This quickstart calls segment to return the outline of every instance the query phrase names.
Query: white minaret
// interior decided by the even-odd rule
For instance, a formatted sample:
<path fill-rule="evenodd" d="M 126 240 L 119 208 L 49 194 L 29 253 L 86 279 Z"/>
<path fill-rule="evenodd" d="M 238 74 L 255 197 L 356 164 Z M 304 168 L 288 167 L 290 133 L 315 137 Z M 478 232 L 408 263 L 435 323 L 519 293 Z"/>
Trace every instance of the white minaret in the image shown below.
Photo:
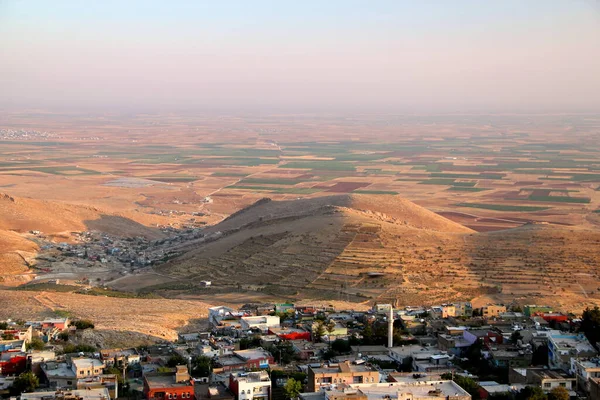
<path fill-rule="evenodd" d="M 390 310 L 388 324 L 388 348 L 394 347 L 393 346 L 393 328 L 394 318 L 393 309 L 393 305 L 390 304 Z"/>

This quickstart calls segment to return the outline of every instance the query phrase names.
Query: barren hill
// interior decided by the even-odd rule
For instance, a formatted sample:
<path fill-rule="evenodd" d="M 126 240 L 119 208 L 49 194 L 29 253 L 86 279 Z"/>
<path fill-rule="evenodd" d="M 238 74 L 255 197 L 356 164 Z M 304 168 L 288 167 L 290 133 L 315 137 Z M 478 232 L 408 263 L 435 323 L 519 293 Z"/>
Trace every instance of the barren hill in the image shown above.
<path fill-rule="evenodd" d="M 180 296 L 206 298 L 245 293 L 250 298 L 324 299 L 357 302 L 390 301 L 400 305 L 417 304 L 434 304 L 445 301 L 479 298 L 497 301 L 545 302 L 562 307 L 582 307 L 600 302 L 600 281 L 598 252 L 600 244 L 600 231 L 548 225 L 526 225 L 519 228 L 491 233 L 477 233 L 396 196 L 343 195 L 291 201 L 272 201 L 265 199 L 232 215 L 221 223 L 206 229 L 208 238 L 178 247 L 179 256 L 156 268 L 154 279 L 146 283 L 139 275 L 114 284 L 116 289 L 147 287 L 143 290 L 156 290 L 167 296 Z M 212 289 L 199 289 L 200 280 L 212 280 Z M 163 283 L 157 285 L 156 274 L 164 277 Z"/>
<path fill-rule="evenodd" d="M 453 222 L 397 196 L 342 195 L 291 201 L 272 201 L 264 199 L 206 230 L 210 238 L 203 243 L 195 243 L 179 249 L 182 255 L 159 267 L 157 272 L 180 280 L 171 287 L 181 287 L 181 282 L 211 280 L 216 287 L 240 290 L 252 290 L 282 296 L 302 298 L 319 298 L 360 302 L 372 299 L 394 299 L 399 296 L 389 290 L 405 285 L 411 285 L 410 271 L 416 260 L 410 254 L 415 251 L 427 254 L 442 246 L 448 251 L 462 251 L 464 236 L 473 233 L 470 229 Z M 456 288 L 447 288 L 438 292 L 439 298 L 456 297 Z M 472 282 L 464 282 L 465 290 L 480 293 L 479 286 Z M 449 257 L 440 261 L 437 267 L 449 267 L 452 261 Z M 429 266 L 421 262 L 418 268 L 423 273 Z"/>
<path fill-rule="evenodd" d="M 115 215 L 108 215 L 95 208 L 56 202 L 14 197 L 7 194 L 0 194 L 0 284 L 24 283 L 31 278 L 27 273 L 30 261 L 34 258 L 39 247 L 28 234 L 29 231 L 41 231 L 49 240 L 62 241 L 69 241 L 72 232 L 91 230 L 96 230 L 119 236 L 142 236 L 153 239 L 164 236 L 159 230 L 147 227 L 130 219 Z"/>

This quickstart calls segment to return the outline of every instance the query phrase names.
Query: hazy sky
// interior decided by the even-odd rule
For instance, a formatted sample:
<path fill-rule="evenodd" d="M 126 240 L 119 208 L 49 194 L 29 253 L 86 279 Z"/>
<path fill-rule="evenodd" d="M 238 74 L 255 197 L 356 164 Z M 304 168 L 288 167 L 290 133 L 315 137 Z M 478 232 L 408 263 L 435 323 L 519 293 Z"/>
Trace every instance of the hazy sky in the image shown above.
<path fill-rule="evenodd" d="M 600 111 L 600 2 L 596 0 L 498 0 L 380 1 L 322 0 L 164 1 L 0 0 L 0 107 L 170 109 L 247 109 L 399 111 Z"/>

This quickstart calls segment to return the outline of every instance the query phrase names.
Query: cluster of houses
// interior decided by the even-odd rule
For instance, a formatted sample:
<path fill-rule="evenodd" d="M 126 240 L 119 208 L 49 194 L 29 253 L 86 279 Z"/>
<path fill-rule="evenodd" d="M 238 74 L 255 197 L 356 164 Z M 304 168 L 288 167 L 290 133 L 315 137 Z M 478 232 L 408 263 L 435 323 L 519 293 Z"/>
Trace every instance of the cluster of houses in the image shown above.
<path fill-rule="evenodd" d="M 585 336 L 573 328 L 577 321 L 543 306 L 526 306 L 516 311 L 501 305 L 489 305 L 475 311 L 469 302 L 428 307 L 408 307 L 396 310 L 389 304 L 377 304 L 370 311 L 336 310 L 332 307 L 298 306 L 291 304 L 249 304 L 238 309 L 222 306 L 209 308 L 210 331 L 180 334 L 177 342 L 160 344 L 141 349 L 102 349 L 97 352 L 55 355 L 53 344 L 60 334 L 73 329 L 66 318 L 9 324 L 0 343 L 0 390 L 10 386 L 10 380 L 24 371 L 32 370 L 43 384 L 36 392 L 22 394 L 21 399 L 50 399 L 105 400 L 119 397 L 119 381 L 123 380 L 150 400 L 269 400 L 282 398 L 281 389 L 288 377 L 301 373 L 303 389 L 299 396 L 302 400 L 383 399 L 412 400 L 439 399 L 470 400 L 472 395 L 448 377 L 461 375 L 478 381 L 478 397 L 484 399 L 500 393 L 514 393 L 528 386 L 536 386 L 547 392 L 561 386 L 574 398 L 600 399 L 600 356 Z M 499 382 L 479 379 L 475 374 L 467 372 L 469 359 L 475 348 L 490 367 L 507 372 L 505 378 Z M 387 343 L 365 343 L 367 327 L 388 327 Z M 209 359 L 211 367 L 203 374 L 195 373 L 192 366 L 197 358 Z M 29 350 L 27 344 L 36 336 L 48 344 L 43 350 Z M 348 351 L 332 354 L 332 343 L 348 340 Z M 283 345 L 294 353 L 292 361 L 282 356 Z M 175 356 L 178 365 L 171 365 Z"/>

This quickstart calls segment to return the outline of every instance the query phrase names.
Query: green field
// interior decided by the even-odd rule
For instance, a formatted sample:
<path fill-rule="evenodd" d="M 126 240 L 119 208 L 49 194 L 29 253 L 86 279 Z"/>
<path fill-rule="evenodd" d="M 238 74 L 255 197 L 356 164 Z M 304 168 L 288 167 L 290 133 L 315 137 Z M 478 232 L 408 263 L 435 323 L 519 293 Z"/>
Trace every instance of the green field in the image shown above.
<path fill-rule="evenodd" d="M 532 196 L 534 195 L 528 197 L 528 200 L 532 201 L 549 202 L 575 203 L 581 203 L 585 204 L 590 203 L 591 199 L 589 198 L 578 197 L 558 196 Z"/>
<path fill-rule="evenodd" d="M 386 195 L 396 195 L 399 193 L 395 191 L 377 190 L 355 190 L 351 193 L 363 194 L 367 194 Z"/>
<path fill-rule="evenodd" d="M 517 206 L 509 205 L 493 204 L 471 203 L 459 203 L 454 206 L 463 207 L 475 208 L 484 209 L 497 211 L 518 212 L 530 212 L 541 211 L 549 209 L 549 207 L 525 206 Z"/>
<path fill-rule="evenodd" d="M 354 165 L 347 162 L 333 161 L 293 161 L 280 166 L 279 168 L 300 169 L 332 170 L 339 171 L 354 171 L 357 169 Z"/>

